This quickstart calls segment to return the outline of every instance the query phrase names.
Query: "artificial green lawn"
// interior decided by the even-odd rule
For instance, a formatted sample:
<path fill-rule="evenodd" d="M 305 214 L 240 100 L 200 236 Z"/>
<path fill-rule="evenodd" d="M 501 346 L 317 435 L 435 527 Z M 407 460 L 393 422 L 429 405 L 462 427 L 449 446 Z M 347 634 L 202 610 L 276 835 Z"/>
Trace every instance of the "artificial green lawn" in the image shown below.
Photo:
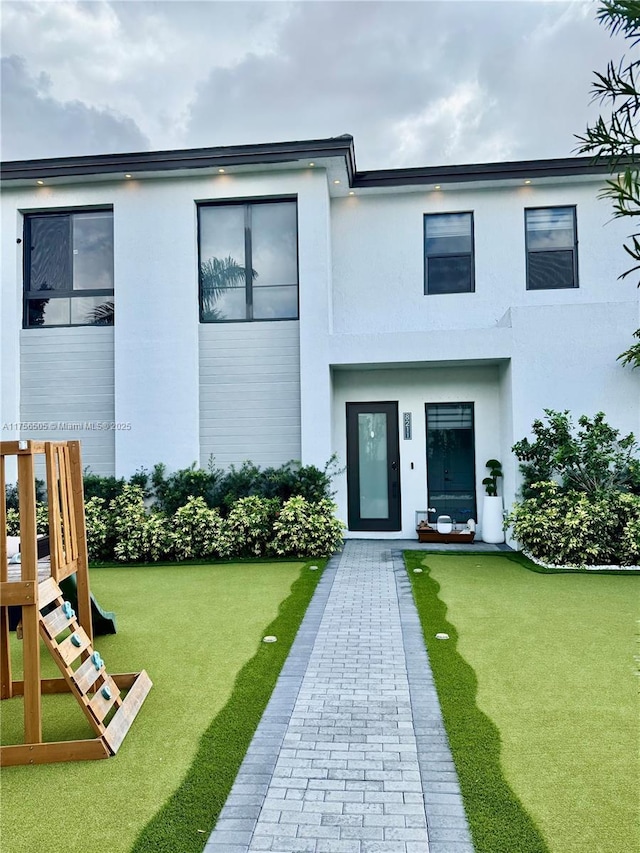
<path fill-rule="evenodd" d="M 201 851 L 227 794 L 321 573 L 309 570 L 304 562 L 251 563 L 96 569 L 91 571 L 91 588 L 101 604 L 117 612 L 118 634 L 95 640 L 110 672 L 146 670 L 155 684 L 116 756 L 107 760 L 3 769 L 1 782 L 0 847 L 4 853 L 66 853 L 71 850 L 111 853 L 130 851 Z M 44 737 L 57 740 L 94 736 L 70 696 L 47 696 L 43 698 Z M 2 743 L 18 742 L 22 735 L 22 699 L 1 702 Z M 53 675 L 58 671 L 43 648 L 44 674 Z M 266 632 L 277 635 L 279 642 L 269 645 L 260 643 Z M 19 645 L 15 643 L 15 678 L 21 664 Z"/>
<path fill-rule="evenodd" d="M 640 850 L 637 801 L 639 787 L 637 675 L 634 663 L 634 641 L 638 607 L 639 577 L 631 575 L 543 574 L 528 570 L 526 560 L 518 555 L 442 555 L 406 552 L 406 559 L 464 796 L 477 853 L 619 853 Z M 448 641 L 434 639 L 439 630 L 451 634 Z M 422 575 L 412 572 L 418 566 L 424 569 Z"/>

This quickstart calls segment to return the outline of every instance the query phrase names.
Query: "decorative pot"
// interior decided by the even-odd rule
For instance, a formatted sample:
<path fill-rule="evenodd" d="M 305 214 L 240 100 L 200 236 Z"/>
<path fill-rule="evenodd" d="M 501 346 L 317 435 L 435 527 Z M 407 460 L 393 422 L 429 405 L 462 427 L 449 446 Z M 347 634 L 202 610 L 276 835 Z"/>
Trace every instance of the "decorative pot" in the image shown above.
<path fill-rule="evenodd" d="M 505 539 L 503 524 L 503 502 L 501 496 L 493 496 L 485 495 L 483 504 L 482 525 L 482 540 L 487 543 L 494 544 L 504 543 Z"/>

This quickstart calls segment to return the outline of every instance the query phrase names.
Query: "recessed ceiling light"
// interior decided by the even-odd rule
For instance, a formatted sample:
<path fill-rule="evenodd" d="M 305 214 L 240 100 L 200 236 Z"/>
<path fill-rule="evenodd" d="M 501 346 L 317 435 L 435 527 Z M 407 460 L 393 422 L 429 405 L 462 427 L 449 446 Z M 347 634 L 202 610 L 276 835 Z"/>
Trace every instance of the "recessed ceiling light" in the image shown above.
<path fill-rule="evenodd" d="M 355 195 L 355 192 L 353 191 L 349 191 L 349 195 L 351 196 Z"/>
<path fill-rule="evenodd" d="M 220 168 L 219 167 L 218 172 L 221 174 L 225 173 L 225 169 L 224 168 Z"/>
<path fill-rule="evenodd" d="M 42 180 L 37 180 L 36 184 L 37 183 L 39 185 L 44 185 L 44 181 Z"/>
<path fill-rule="evenodd" d="M 523 182 L 527 185 L 531 184 L 531 180 L 529 179 L 528 179 Z"/>
<path fill-rule="evenodd" d="M 435 185 L 434 189 L 436 190 L 440 190 L 441 188 L 441 186 L 439 185 Z"/>
<path fill-rule="evenodd" d="M 336 185 L 340 184 L 342 182 L 338 179 L 336 179 L 332 182 Z"/>
<path fill-rule="evenodd" d="M 125 179 L 131 179 L 132 177 L 132 175 L 130 174 L 125 174 Z"/>
<path fill-rule="evenodd" d="M 314 162 L 310 162 L 309 165 L 309 167 L 314 167 L 315 165 L 315 163 Z"/>

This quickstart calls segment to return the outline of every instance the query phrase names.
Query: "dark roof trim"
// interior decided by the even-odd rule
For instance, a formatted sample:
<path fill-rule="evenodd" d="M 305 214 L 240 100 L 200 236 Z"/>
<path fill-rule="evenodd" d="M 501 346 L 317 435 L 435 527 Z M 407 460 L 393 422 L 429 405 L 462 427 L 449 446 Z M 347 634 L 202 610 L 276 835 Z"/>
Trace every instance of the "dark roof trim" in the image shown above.
<path fill-rule="evenodd" d="M 327 139 L 191 149 L 10 161 L 0 164 L 0 177 L 5 181 L 63 177 L 87 177 L 104 174 L 142 173 L 244 165 L 285 164 L 299 160 L 344 157 L 350 186 L 354 188 L 406 186 L 410 185 L 528 179 L 543 177 L 564 177 L 573 175 L 610 174 L 612 170 L 607 160 L 596 162 L 590 157 L 553 159 L 366 171 L 356 172 L 353 136 L 347 134 Z"/>
<path fill-rule="evenodd" d="M 133 172 L 163 171 L 274 163 L 288 163 L 294 160 L 344 156 L 351 184 L 355 170 L 355 159 L 352 136 L 344 135 L 327 139 L 237 146 L 85 156 L 13 161 L 3 162 L 0 167 L 0 175 L 3 180 L 17 180 Z"/>
<path fill-rule="evenodd" d="M 402 185 L 431 184 L 477 181 L 490 181 L 516 179 L 523 180 L 544 177 L 564 177 L 572 175 L 599 174 L 609 174 L 612 170 L 607 162 L 595 163 L 591 157 L 517 161 L 482 164 L 476 164 L 355 172 L 354 187 L 380 187 Z"/>

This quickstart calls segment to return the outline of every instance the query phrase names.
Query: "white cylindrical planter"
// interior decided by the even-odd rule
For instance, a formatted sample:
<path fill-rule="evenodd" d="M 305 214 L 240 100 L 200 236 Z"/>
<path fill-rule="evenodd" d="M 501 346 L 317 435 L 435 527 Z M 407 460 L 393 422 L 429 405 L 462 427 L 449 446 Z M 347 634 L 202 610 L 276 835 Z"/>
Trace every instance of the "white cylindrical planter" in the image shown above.
<path fill-rule="evenodd" d="M 503 502 L 501 496 L 493 496 L 485 495 L 483 504 L 482 527 L 482 540 L 487 543 L 494 544 L 503 543 L 505 540 L 503 525 Z"/>

